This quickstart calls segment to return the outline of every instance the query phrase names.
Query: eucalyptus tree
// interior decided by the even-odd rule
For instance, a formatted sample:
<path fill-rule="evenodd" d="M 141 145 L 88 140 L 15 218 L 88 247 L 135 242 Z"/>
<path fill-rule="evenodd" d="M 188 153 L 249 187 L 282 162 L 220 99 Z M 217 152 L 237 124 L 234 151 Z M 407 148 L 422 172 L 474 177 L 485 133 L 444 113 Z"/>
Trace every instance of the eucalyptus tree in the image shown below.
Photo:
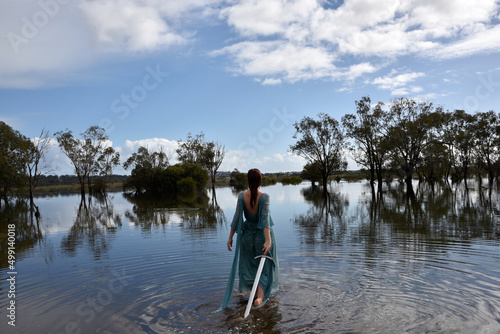
<path fill-rule="evenodd" d="M 448 180 L 450 174 L 454 163 L 454 150 L 455 142 L 451 132 L 453 129 L 451 126 L 452 113 L 443 111 L 442 107 L 437 109 L 426 116 L 428 121 L 428 127 L 426 145 L 423 146 L 419 160 L 416 167 L 416 171 L 419 177 L 419 180 L 424 179 L 430 183 L 434 183 L 439 181 Z"/>
<path fill-rule="evenodd" d="M 48 130 L 43 129 L 40 134 L 40 136 L 33 139 L 32 144 L 28 147 L 26 163 L 26 176 L 29 192 L 30 202 L 32 210 L 34 203 L 33 198 L 35 189 L 38 185 L 40 176 L 48 173 L 52 170 L 50 161 L 48 161 L 48 152 L 52 147 L 51 138 Z"/>
<path fill-rule="evenodd" d="M 211 141 L 207 141 L 203 132 L 195 135 L 188 133 L 186 141 L 179 141 L 179 147 L 176 151 L 179 161 L 184 164 L 198 164 L 207 171 L 210 177 L 213 191 L 215 190 L 215 183 L 218 170 L 223 161 L 226 152 L 224 146 L 218 142 Z"/>
<path fill-rule="evenodd" d="M 29 151 L 33 144 L 28 138 L 2 121 L 0 121 L 0 195 L 5 201 L 7 204 L 7 195 L 11 190 L 25 186 L 25 172 L 28 159 L 27 153 Z"/>
<path fill-rule="evenodd" d="M 161 148 L 158 152 L 154 151 L 150 152 L 147 147 L 140 146 L 135 154 L 134 152 L 124 163 L 124 168 L 127 169 L 132 168 L 130 179 L 128 183 L 134 186 L 139 193 L 143 188 L 147 191 L 153 191 L 155 176 L 169 165 L 169 157 Z"/>
<path fill-rule="evenodd" d="M 371 99 L 366 96 L 355 102 L 356 106 L 356 114 L 346 114 L 342 119 L 342 123 L 346 131 L 346 136 L 354 139 L 354 145 L 349 147 L 353 155 L 354 160 L 360 165 L 366 167 L 370 172 L 370 182 L 373 187 L 375 180 L 375 175 L 377 175 L 378 185 L 379 190 L 381 190 L 382 184 L 382 170 L 388 154 L 386 139 L 383 126 L 384 112 L 382 108 L 383 103 L 379 102 L 374 106 L 371 105 Z"/>
<path fill-rule="evenodd" d="M 62 151 L 70 160 L 73 165 L 80 184 L 82 198 L 85 196 L 85 184 L 87 183 L 90 191 L 91 187 L 90 176 L 98 171 L 97 164 L 98 159 L 103 155 L 105 151 L 109 146 L 108 137 L 105 133 L 105 129 L 98 126 L 91 126 L 81 134 L 82 138 L 75 138 L 70 130 L 60 131 L 54 134 Z"/>
<path fill-rule="evenodd" d="M 96 162 L 96 170 L 101 177 L 102 182 L 101 186 L 99 190 L 101 192 L 106 192 L 109 176 L 111 176 L 114 168 L 120 164 L 120 155 L 113 147 L 109 146 L 104 149 L 101 154 L 98 158 Z"/>
<path fill-rule="evenodd" d="M 412 181 L 412 177 L 418 164 L 421 160 L 423 150 L 433 142 L 432 133 L 432 129 L 437 126 L 440 118 L 435 116 L 435 109 L 432 103 L 428 102 L 419 102 L 414 99 L 406 98 L 400 98 L 392 101 L 389 112 L 386 115 L 387 136 L 390 146 L 392 159 L 404 172 L 408 193 L 413 193 Z M 439 106 L 438 111 L 442 110 Z"/>
<path fill-rule="evenodd" d="M 184 164 L 197 164 L 205 168 L 209 164 L 210 158 L 210 153 L 207 149 L 207 144 L 205 140 L 205 136 L 203 132 L 199 134 L 193 135 L 189 132 L 185 141 L 180 140 L 178 149 L 176 151 L 179 161 Z"/>
<path fill-rule="evenodd" d="M 460 181 L 461 180 L 467 180 L 469 167 L 473 162 L 473 155 L 475 142 L 474 129 L 474 116 L 467 113 L 463 110 L 454 110 L 450 115 L 448 122 L 445 125 L 446 130 L 443 138 L 444 142 L 448 145 L 451 152 L 452 160 L 452 180 Z"/>
<path fill-rule="evenodd" d="M 474 115 L 475 120 L 474 131 L 476 156 L 479 172 L 479 178 L 481 178 L 480 172 L 483 168 L 487 172 L 489 184 L 492 185 L 500 163 L 500 116 L 492 110 L 487 112 L 479 112 Z"/>
<path fill-rule="evenodd" d="M 212 191 L 215 196 L 215 188 L 216 176 L 219 168 L 222 163 L 226 153 L 225 146 L 217 142 L 208 142 L 207 148 L 210 152 L 207 166 L 212 186 Z"/>
<path fill-rule="evenodd" d="M 432 140 L 423 148 L 421 157 L 417 166 L 416 171 L 419 175 L 419 179 L 423 179 L 428 182 L 433 183 L 446 180 L 449 174 L 451 161 L 450 156 L 450 151 L 445 143 L 439 140 Z"/>
<path fill-rule="evenodd" d="M 305 158 L 310 163 L 316 164 L 318 170 L 322 177 L 323 193 L 327 195 L 327 185 L 329 176 L 347 169 L 347 162 L 344 156 L 343 149 L 345 145 L 345 140 L 343 132 L 338 121 L 326 114 L 320 113 L 317 120 L 306 116 L 299 122 L 295 122 L 294 125 L 296 132 L 292 137 L 298 141 L 290 147 L 291 152 Z"/>

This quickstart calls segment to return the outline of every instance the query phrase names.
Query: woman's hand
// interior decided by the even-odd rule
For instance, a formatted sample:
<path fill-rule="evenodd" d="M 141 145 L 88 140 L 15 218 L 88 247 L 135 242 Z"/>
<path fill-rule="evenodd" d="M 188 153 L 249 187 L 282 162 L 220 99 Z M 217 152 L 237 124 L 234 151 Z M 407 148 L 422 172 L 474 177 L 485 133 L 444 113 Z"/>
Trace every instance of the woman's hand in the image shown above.
<path fill-rule="evenodd" d="M 231 251 L 232 251 L 233 239 L 233 237 L 236 231 L 232 229 L 231 229 L 228 240 L 227 245 L 228 250 Z"/>
<path fill-rule="evenodd" d="M 266 255 L 270 249 L 271 247 L 271 242 L 270 238 L 268 239 L 264 242 L 263 250 L 262 248 L 263 254 L 264 255 Z"/>

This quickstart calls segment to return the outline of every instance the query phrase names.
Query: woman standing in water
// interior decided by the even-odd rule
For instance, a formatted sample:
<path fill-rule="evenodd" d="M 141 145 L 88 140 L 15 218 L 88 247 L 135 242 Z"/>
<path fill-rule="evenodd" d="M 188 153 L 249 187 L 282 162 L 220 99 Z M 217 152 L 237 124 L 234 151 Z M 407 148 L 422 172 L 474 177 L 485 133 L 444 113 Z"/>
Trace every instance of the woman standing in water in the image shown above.
<path fill-rule="evenodd" d="M 279 270 L 275 239 L 272 227 L 274 225 L 269 210 L 269 195 L 259 190 L 262 179 L 259 169 L 250 169 L 247 174 L 249 189 L 240 193 L 238 197 L 236 211 L 232 223 L 227 247 L 230 252 L 233 246 L 233 235 L 238 233 L 232 270 L 221 309 L 226 308 L 230 300 L 234 283 L 236 264 L 239 259 L 239 292 L 252 289 L 260 259 L 255 256 L 264 255 L 270 256 L 273 260 L 266 260 L 259 282 L 254 303 L 254 309 L 264 305 L 271 293 L 278 290 Z"/>

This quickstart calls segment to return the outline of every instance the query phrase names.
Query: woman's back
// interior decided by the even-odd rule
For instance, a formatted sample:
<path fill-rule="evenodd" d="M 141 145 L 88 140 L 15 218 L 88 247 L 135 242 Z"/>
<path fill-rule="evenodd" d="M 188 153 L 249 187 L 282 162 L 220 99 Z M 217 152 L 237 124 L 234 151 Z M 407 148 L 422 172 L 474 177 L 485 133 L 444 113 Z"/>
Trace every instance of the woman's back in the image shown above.
<path fill-rule="evenodd" d="M 245 219 L 249 222 L 258 222 L 259 216 L 258 216 L 260 204 L 261 204 L 261 199 L 264 199 L 263 195 L 266 195 L 262 192 L 259 192 L 255 205 L 252 207 L 250 203 L 250 193 L 249 191 L 247 192 L 243 192 L 242 195 L 244 204 L 243 202 L 243 208 Z"/>

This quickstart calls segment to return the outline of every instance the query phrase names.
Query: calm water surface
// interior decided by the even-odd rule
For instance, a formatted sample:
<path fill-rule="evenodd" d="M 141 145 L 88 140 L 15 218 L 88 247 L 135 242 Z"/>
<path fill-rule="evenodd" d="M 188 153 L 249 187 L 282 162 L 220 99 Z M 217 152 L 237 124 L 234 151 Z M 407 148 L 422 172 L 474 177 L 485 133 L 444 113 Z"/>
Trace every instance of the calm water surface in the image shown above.
<path fill-rule="evenodd" d="M 478 189 L 473 184 L 467 192 L 463 187 L 418 187 L 414 198 L 408 198 L 397 184 L 385 189 L 383 195 L 373 197 L 366 182 L 332 184 L 330 197 L 325 199 L 307 184 L 292 186 L 277 185 L 263 188 L 271 197 L 271 213 L 274 220 L 281 274 L 280 289 L 261 310 L 252 311 L 250 318 L 242 319 L 248 296 L 235 291 L 229 308 L 219 313 L 212 313 L 221 304 L 233 255 L 225 248 L 238 193 L 228 188 L 217 188 L 216 201 L 208 194 L 191 204 L 160 198 L 136 198 L 119 193 L 110 194 L 107 199 L 94 198 L 81 204 L 79 195 L 36 198 L 42 218 L 31 221 L 23 202 L 12 202 L 9 208 L 2 206 L 0 220 L 2 240 L 7 234 L 6 224 L 17 224 L 16 258 L 16 327 L 7 325 L 8 288 L 6 245 L 2 244 L 0 278 L 0 333 L 327 333 L 500 333 L 500 198 L 498 189 Z"/>

